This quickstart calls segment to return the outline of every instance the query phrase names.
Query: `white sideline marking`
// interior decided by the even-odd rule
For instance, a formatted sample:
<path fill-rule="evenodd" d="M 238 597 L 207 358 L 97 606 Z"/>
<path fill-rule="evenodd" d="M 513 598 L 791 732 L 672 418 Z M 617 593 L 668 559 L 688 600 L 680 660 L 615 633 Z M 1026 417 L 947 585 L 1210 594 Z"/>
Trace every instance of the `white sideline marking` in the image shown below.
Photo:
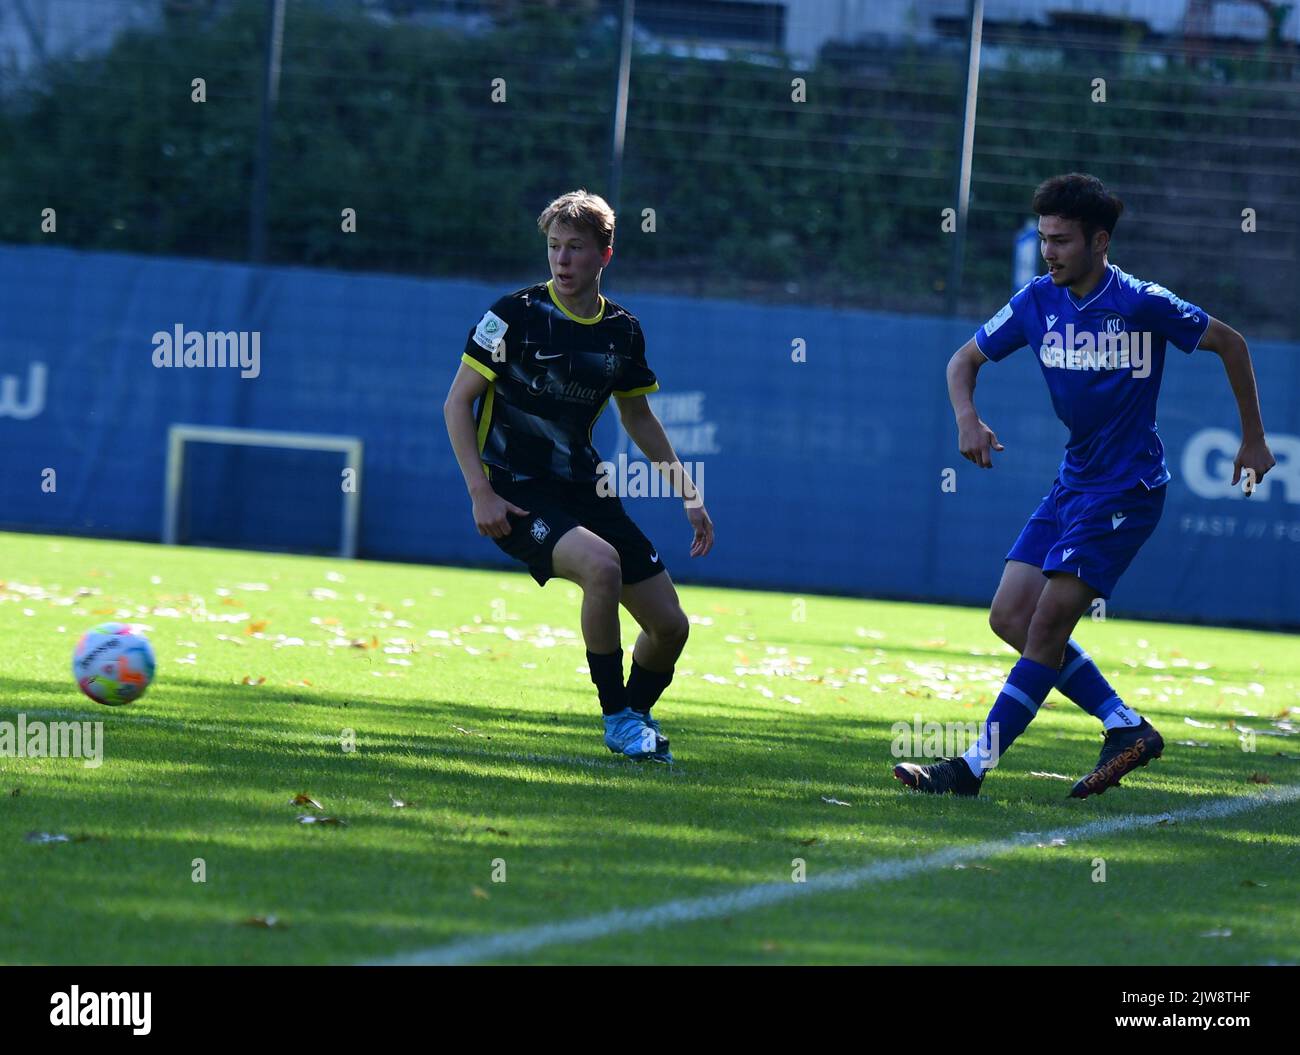
<path fill-rule="evenodd" d="M 961 848 L 952 847 L 918 858 L 881 862 L 809 879 L 806 883 L 778 882 L 755 885 L 720 894 L 673 901 L 642 909 L 617 910 L 565 922 L 538 925 L 483 937 L 473 937 L 369 962 L 378 965 L 464 964 L 527 954 L 548 946 L 580 943 L 674 923 L 687 923 L 752 911 L 815 894 L 852 890 L 871 883 L 891 881 L 961 862 L 997 856 L 1021 847 L 1058 838 L 1081 840 L 1150 825 L 1162 820 L 1185 821 L 1215 819 L 1300 799 L 1300 785 L 1271 788 L 1260 794 L 1237 796 L 1170 813 L 1110 818 L 1044 833 L 1031 833 Z"/>

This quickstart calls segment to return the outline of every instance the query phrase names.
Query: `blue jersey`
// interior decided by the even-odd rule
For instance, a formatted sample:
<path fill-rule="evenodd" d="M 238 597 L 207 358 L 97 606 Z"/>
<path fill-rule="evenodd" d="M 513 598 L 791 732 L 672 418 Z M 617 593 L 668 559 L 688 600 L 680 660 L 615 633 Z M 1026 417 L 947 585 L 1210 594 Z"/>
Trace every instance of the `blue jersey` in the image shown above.
<path fill-rule="evenodd" d="M 1055 412 L 1070 431 L 1059 474 L 1062 485 L 1073 490 L 1093 492 L 1122 491 L 1141 484 L 1153 489 L 1170 480 L 1156 423 L 1156 407 L 1168 341 L 1187 354 L 1195 350 L 1209 325 L 1209 315 L 1159 285 L 1136 278 L 1110 264 L 1096 289 L 1081 300 L 1043 274 L 1027 284 L 974 335 L 981 353 L 996 363 L 1027 344 L 1036 349 Z"/>

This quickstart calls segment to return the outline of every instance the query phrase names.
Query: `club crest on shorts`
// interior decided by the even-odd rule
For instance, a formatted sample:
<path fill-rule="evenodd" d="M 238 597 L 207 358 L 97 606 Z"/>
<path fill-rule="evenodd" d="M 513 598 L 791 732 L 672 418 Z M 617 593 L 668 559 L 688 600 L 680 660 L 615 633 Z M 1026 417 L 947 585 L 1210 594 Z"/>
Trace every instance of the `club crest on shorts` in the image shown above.
<path fill-rule="evenodd" d="M 540 544 L 549 534 L 551 528 L 540 518 L 536 518 L 533 522 L 530 529 L 533 539 Z"/>

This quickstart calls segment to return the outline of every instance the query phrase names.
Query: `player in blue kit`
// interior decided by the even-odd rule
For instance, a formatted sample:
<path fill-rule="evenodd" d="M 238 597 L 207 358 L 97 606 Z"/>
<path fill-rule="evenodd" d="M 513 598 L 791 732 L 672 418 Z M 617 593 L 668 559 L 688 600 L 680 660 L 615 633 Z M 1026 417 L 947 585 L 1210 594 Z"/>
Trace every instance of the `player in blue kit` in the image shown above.
<path fill-rule="evenodd" d="M 1043 256 L 1050 270 L 1025 286 L 949 360 L 947 378 L 963 458 L 991 469 L 993 452 L 1005 449 L 976 411 L 972 398 L 978 370 L 986 362 L 998 362 L 1025 345 L 1035 348 L 1055 411 L 1070 433 L 1057 478 L 1005 557 L 1004 572 L 990 611 L 991 628 L 1021 654 L 993 706 L 979 740 L 962 756 L 927 765 L 900 763 L 893 772 L 905 785 L 925 792 L 977 796 L 985 774 L 1029 724 L 1053 686 L 1104 724 L 1105 740 L 1097 766 L 1072 786 L 1073 798 L 1099 794 L 1162 753 L 1164 741 L 1148 721 L 1123 702 L 1085 651 L 1070 636 L 1097 596 L 1106 599 L 1160 519 L 1170 478 L 1156 424 L 1156 405 L 1168 344 L 1187 354 L 1202 348 L 1220 355 L 1239 409 L 1243 440 L 1234 463 L 1234 485 L 1244 478 L 1247 495 L 1275 463 L 1265 440 L 1254 374 L 1246 342 L 1235 330 L 1157 284 L 1135 278 L 1107 261 L 1109 242 L 1124 205 L 1093 176 L 1075 173 L 1051 178 L 1038 187 L 1033 198 Z"/>

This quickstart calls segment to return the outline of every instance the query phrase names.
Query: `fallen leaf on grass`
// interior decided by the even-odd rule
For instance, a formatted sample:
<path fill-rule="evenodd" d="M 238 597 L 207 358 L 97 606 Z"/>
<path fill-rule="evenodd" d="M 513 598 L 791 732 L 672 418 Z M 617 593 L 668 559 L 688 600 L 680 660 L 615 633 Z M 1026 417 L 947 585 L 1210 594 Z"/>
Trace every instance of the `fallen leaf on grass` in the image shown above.
<path fill-rule="evenodd" d="M 305 793 L 299 793 L 291 800 L 291 804 L 300 806 L 306 805 L 319 810 L 324 807 L 316 800 Z"/>
<path fill-rule="evenodd" d="M 25 841 L 32 843 L 43 843 L 67 842 L 71 841 L 68 835 L 60 833 L 53 833 L 32 831 L 25 836 Z"/>
<path fill-rule="evenodd" d="M 837 799 L 837 798 L 825 796 L 821 796 L 823 802 L 833 805 L 840 806 L 851 806 L 851 803 Z"/>
<path fill-rule="evenodd" d="M 245 628 L 244 632 L 247 637 L 257 633 L 263 632 L 268 624 L 267 620 L 252 620 Z"/>
<path fill-rule="evenodd" d="M 491 897 L 489 894 L 479 886 L 473 886 L 471 891 L 473 896 L 478 899 L 487 900 Z"/>
<path fill-rule="evenodd" d="M 266 676 L 260 676 L 255 679 L 250 675 L 245 675 L 242 680 L 242 685 L 260 685 L 264 684 L 266 680 Z"/>

